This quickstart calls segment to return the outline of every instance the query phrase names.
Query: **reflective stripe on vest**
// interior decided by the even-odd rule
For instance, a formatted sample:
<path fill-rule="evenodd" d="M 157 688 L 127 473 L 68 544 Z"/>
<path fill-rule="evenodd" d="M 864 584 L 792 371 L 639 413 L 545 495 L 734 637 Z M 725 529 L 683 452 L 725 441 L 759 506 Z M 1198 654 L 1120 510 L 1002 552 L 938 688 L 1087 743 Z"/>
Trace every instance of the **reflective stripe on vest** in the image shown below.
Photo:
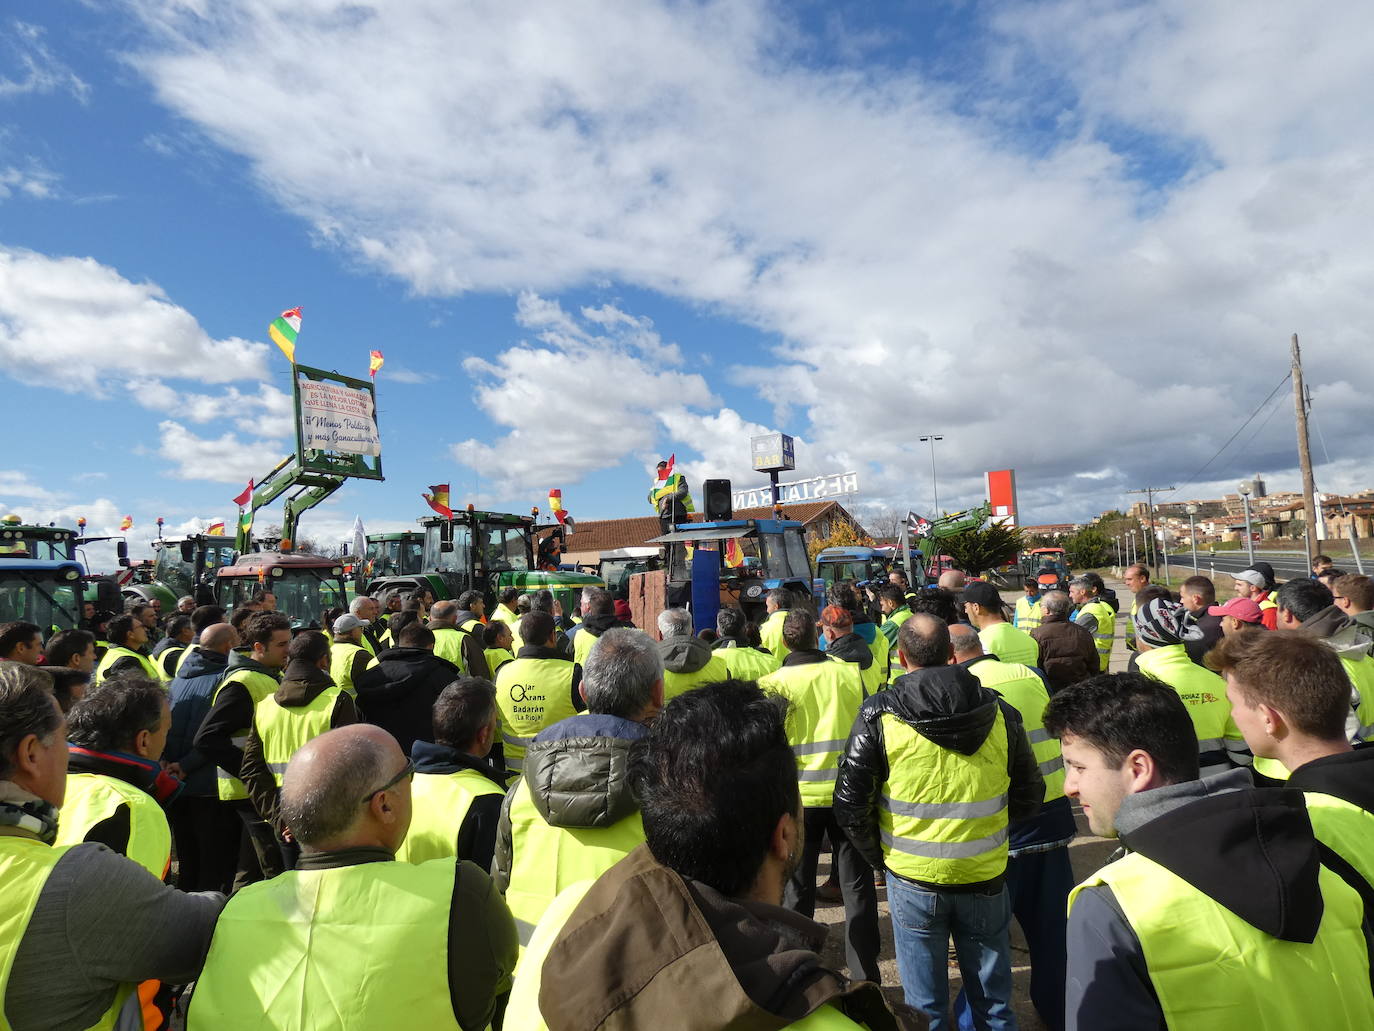
<path fill-rule="evenodd" d="M 500 711 L 505 761 L 509 773 L 518 773 L 523 767 L 523 758 L 528 745 L 539 731 L 576 713 L 570 696 L 575 663 L 563 659 L 517 658 L 502 667 L 496 678 L 497 705 Z"/>
<path fill-rule="evenodd" d="M 518 968 L 505 1013 L 505 1027 L 522 1031 L 549 1031 L 539 1006 L 542 971 L 549 953 L 569 920 L 593 884 L 594 880 L 584 880 L 570 885 L 560 892 L 550 904 L 529 938 Z M 807 1016 L 785 1026 L 793 1031 L 851 1031 L 863 1028 L 829 1004 L 823 1004 Z"/>
<path fill-rule="evenodd" d="M 1325 866 L 1318 872 L 1324 914 L 1314 943 L 1282 941 L 1260 931 L 1164 867 L 1136 852 L 1099 870 L 1070 894 L 1070 909 L 1083 887 L 1106 884 L 1139 941 L 1149 978 L 1169 1028 L 1207 1028 L 1213 1031 L 1257 1031 L 1261 1029 L 1374 1027 L 1374 998 L 1371 994 L 1368 953 L 1361 927 L 1362 905 L 1356 891 Z"/>
<path fill-rule="evenodd" d="M 465 670 L 462 654 L 462 641 L 464 635 L 454 628 L 450 627 L 442 627 L 433 630 L 435 637 L 434 654 L 454 664 L 461 672 Z"/>
<path fill-rule="evenodd" d="M 1246 748 L 1243 737 L 1231 717 L 1231 707 L 1226 695 L 1225 683 L 1219 675 L 1192 662 L 1182 643 L 1142 651 L 1137 654 L 1137 667 L 1139 671 L 1173 688 L 1186 706 L 1199 742 L 1199 754 L 1204 760 L 1204 766 L 1225 762 L 1224 751 L 1240 751 Z"/>
<path fill-rule="evenodd" d="M 396 853 L 396 860 L 416 864 L 457 855 L 457 837 L 473 800 L 485 795 L 504 795 L 503 789 L 479 771 L 467 769 L 448 774 L 417 773 L 412 782 L 412 820 L 405 839 Z"/>
<path fill-rule="evenodd" d="M 899 876 L 939 884 L 977 883 L 1000 876 L 1006 869 L 1008 828 L 1007 797 L 1011 781 L 1007 769 L 1009 746 L 1005 717 L 999 705 L 993 727 L 977 752 L 969 756 L 933 743 L 889 712 L 880 717 L 890 774 L 879 806 L 879 829 L 886 865 Z"/>
<path fill-rule="evenodd" d="M 1016 628 L 1026 631 L 1033 629 L 1042 625 L 1042 611 L 1041 600 L 1038 596 L 1032 604 L 1028 596 L 1023 596 L 1016 601 L 1014 617 Z"/>
<path fill-rule="evenodd" d="M 344 689 L 336 685 L 323 690 L 305 705 L 287 707 L 278 703 L 273 694 L 256 703 L 254 713 L 255 728 L 261 743 L 262 757 L 279 788 L 290 759 L 300 747 L 330 730 L 334 709 Z"/>
<path fill-rule="evenodd" d="M 1106 672 L 1109 667 L 1111 650 L 1114 638 L 1115 622 L 1115 614 L 1107 602 L 1099 600 L 1093 600 L 1082 606 L 1081 611 L 1093 615 L 1098 623 L 1093 635 L 1099 658 L 1100 672 Z"/>
<path fill-rule="evenodd" d="M 714 653 L 700 669 L 689 673 L 681 673 L 664 669 L 664 699 L 665 703 L 691 690 L 708 683 L 715 683 L 730 679 L 729 669 L 718 653 Z"/>
<path fill-rule="evenodd" d="M 161 880 L 168 872 L 171 855 L 171 833 L 165 813 L 157 801 L 146 791 L 115 777 L 89 773 L 68 773 L 66 795 L 61 810 L 56 845 L 80 844 L 94 827 L 117 814 L 120 807 L 127 806 L 129 811 L 129 836 L 125 855 Z"/>
<path fill-rule="evenodd" d="M 47 880 L 54 868 L 70 846 L 53 847 L 29 837 L 2 835 L 0 839 L 0 883 L 5 887 L 0 893 L 0 1000 L 7 998 L 7 988 L 15 957 Z M 114 1027 L 120 1011 L 133 985 L 121 985 L 114 1001 L 91 1030 L 105 1031 Z M 9 1024 L 0 1012 L 0 1028 L 8 1030 Z"/>
<path fill-rule="evenodd" d="M 1374 740 L 1374 659 L 1364 655 L 1356 659 L 1341 655 L 1341 661 L 1351 682 L 1353 693 L 1352 698 L 1356 720 L 1356 724 L 1350 735 L 1351 743 Z"/>
<path fill-rule="evenodd" d="M 131 657 L 137 660 L 147 677 L 157 682 L 162 683 L 164 679 L 156 664 L 149 658 L 127 647 L 111 645 L 97 666 L 94 679 L 94 684 L 99 686 L 108 676 L 108 670 L 117 661 L 123 658 Z"/>
<path fill-rule="evenodd" d="M 534 928 L 555 896 L 575 882 L 597 878 L 645 840 L 640 813 L 636 811 L 607 827 L 551 827 L 539 813 L 530 795 L 528 784 L 522 778 L 515 789 L 509 805 L 509 819 L 511 831 L 511 862 L 506 901 L 515 920 L 521 946 L 528 944 Z"/>
<path fill-rule="evenodd" d="M 330 651 L 331 658 L 329 673 L 336 686 L 356 696 L 356 688 L 352 681 L 351 672 L 358 653 L 368 651 L 360 645 L 347 642 L 340 642 L 332 645 Z M 377 661 L 374 656 L 368 662 L 366 668 L 373 668 L 377 666 Z"/>
<path fill-rule="evenodd" d="M 796 757 L 802 802 L 805 807 L 826 808 L 832 806 L 839 761 L 863 700 L 864 692 L 860 671 L 856 664 L 832 657 L 824 661 L 786 666 L 758 680 L 760 689 L 783 696 L 788 702 L 786 725 L 788 740 Z"/>
<path fill-rule="evenodd" d="M 996 692 L 1019 712 L 1030 744 L 1045 784 L 1044 803 L 1064 797 L 1064 772 L 1060 742 L 1044 729 L 1043 712 L 1049 701 L 1049 695 L 1040 676 L 1027 666 L 985 659 L 965 666 L 986 687 Z"/>
<path fill-rule="evenodd" d="M 212 706 L 225 686 L 231 683 L 241 684 L 248 693 L 255 708 L 262 699 L 273 694 L 280 684 L 272 677 L 254 670 L 238 669 L 229 672 L 216 689 L 211 701 Z M 249 794 L 243 782 L 223 769 L 216 767 L 218 797 L 223 801 L 247 800 Z M 231 737 L 232 743 L 241 750 L 247 742 L 249 729 L 245 727 Z"/>
<path fill-rule="evenodd" d="M 982 629 L 978 633 L 984 652 L 1004 662 L 1023 664 L 1027 666 L 1039 665 L 1039 644 L 1027 633 L 1002 620 Z"/>
<path fill-rule="evenodd" d="M 1343 799 L 1322 792 L 1306 791 L 1304 797 L 1315 838 L 1348 863 L 1369 885 L 1374 886 L 1374 813 Z"/>
<path fill-rule="evenodd" d="M 376 862 L 325 870 L 291 871 L 241 889 L 221 912 L 188 1014 L 187 1028 L 193 1031 L 261 1031 L 266 1028 L 360 1031 L 382 1028 L 458 1029 L 449 989 L 447 956 L 451 904 L 455 882 L 455 861 L 439 860 L 424 864 Z"/>

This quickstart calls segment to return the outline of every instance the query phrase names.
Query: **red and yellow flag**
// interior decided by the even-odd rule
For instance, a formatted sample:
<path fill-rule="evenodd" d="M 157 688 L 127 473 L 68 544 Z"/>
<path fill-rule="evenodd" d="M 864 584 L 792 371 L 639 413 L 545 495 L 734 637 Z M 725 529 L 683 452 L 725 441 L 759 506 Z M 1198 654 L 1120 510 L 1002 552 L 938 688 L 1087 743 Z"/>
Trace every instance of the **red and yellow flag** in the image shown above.
<path fill-rule="evenodd" d="M 378 350 L 371 350 L 369 362 L 369 374 L 374 381 L 377 373 L 384 366 L 384 358 L 382 352 Z"/>
<path fill-rule="evenodd" d="M 132 528 L 134 521 L 131 515 L 125 515 L 122 520 L 119 528 L 121 532 L 127 531 Z"/>
<path fill-rule="evenodd" d="M 429 493 L 422 493 L 423 498 L 435 512 L 446 518 L 452 518 L 453 514 L 450 505 L 450 484 L 431 485 Z"/>
<path fill-rule="evenodd" d="M 562 525 L 565 521 L 568 515 L 564 508 L 562 500 L 561 489 L 550 489 L 548 497 L 548 503 L 550 512 L 554 515 L 558 523 Z"/>
<path fill-rule="evenodd" d="M 725 542 L 724 557 L 724 565 L 729 568 L 738 568 L 744 564 L 745 556 L 739 540 L 735 538 L 730 538 Z"/>
<path fill-rule="evenodd" d="M 245 489 L 238 495 L 233 500 L 236 505 L 241 508 L 246 506 L 250 503 L 255 485 L 254 480 L 250 479 Z"/>
<path fill-rule="evenodd" d="M 217 521 L 209 525 L 205 531 L 207 535 L 216 536 L 224 536 L 226 525 L 224 521 Z"/>

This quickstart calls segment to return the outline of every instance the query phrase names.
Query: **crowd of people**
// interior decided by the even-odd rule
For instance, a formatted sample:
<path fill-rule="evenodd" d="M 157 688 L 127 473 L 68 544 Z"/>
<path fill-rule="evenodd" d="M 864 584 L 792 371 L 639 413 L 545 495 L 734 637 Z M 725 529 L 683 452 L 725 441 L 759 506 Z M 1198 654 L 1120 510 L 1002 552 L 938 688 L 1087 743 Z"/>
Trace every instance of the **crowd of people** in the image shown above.
<path fill-rule="evenodd" d="M 32 623 L 0 625 L 0 1028 L 551 1028 L 1015 1028 L 1010 927 L 1014 916 L 1030 950 L 1029 1002 L 1047 1028 L 1374 1028 L 1369 909 L 1374 892 L 1374 612 L 1374 580 L 1328 568 L 1279 584 L 1263 562 L 1237 575 L 1224 603 L 1208 577 L 1189 577 L 1175 595 L 1139 564 L 1123 571 L 1130 606 L 1092 572 L 1044 594 L 1035 577 L 1011 606 L 993 585 L 950 571 L 935 585 L 832 583 L 819 606 L 773 590 L 757 623 L 728 606 L 705 628 L 682 608 L 660 612 L 649 634 L 603 588 L 586 588 L 569 614 L 546 591 L 485 596 L 357 598 L 322 630 L 296 630 L 266 590 L 232 612 L 184 599 L 165 616 L 152 604 L 48 637 Z M 1075 802 L 1093 835 L 1119 840 L 1119 853 L 1077 885 L 1068 850 L 1078 833 Z M 817 900 L 842 902 L 843 970 L 826 965 Z M 881 892 L 886 894 L 899 983 L 883 989 Z M 1127 669 L 1113 672 L 1113 644 L 1125 637 Z M 963 988 L 950 1004 L 949 965 L 957 964 Z"/>

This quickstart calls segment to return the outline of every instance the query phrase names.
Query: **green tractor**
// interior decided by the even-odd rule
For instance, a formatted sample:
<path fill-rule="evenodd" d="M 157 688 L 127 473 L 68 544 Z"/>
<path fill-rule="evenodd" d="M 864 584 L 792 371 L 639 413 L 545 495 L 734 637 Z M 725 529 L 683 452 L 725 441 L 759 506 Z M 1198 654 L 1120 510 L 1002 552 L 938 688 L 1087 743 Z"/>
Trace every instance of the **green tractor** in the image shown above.
<path fill-rule="evenodd" d="M 354 581 L 360 591 L 372 581 L 394 577 L 415 577 L 424 570 L 424 533 L 420 531 L 404 531 L 391 533 L 374 534 L 366 536 L 366 554 L 360 559 L 354 557 L 353 564 Z"/>
<path fill-rule="evenodd" d="M 432 592 L 436 600 L 453 599 L 470 589 L 482 590 L 490 611 L 500 591 L 509 587 L 531 592 L 546 589 L 552 591 L 567 616 L 576 612 L 581 590 L 587 586 L 605 586 L 600 576 L 561 570 L 536 569 L 534 541 L 539 528 L 532 517 L 470 510 L 455 510 L 451 518 L 427 517 L 420 520 L 424 535 L 420 571 L 366 577 L 365 593 L 373 597 L 398 591 L 406 597 L 422 586 Z"/>
<path fill-rule="evenodd" d="M 233 539 L 222 535 L 195 534 L 184 537 L 160 538 L 151 543 L 155 553 L 151 577 L 145 582 L 129 582 L 122 588 L 125 600 L 160 601 L 164 613 L 173 611 L 179 598 L 191 595 L 198 606 L 215 603 L 215 582 L 218 569 L 234 565 L 238 555 Z"/>

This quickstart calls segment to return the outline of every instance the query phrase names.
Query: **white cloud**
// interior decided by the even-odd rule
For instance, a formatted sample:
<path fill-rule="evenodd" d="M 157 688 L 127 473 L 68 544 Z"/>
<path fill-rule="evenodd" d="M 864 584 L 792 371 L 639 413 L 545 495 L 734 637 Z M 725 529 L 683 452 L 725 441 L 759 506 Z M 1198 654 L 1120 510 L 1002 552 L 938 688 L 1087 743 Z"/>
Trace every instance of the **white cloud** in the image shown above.
<path fill-rule="evenodd" d="M 53 196 L 58 176 L 41 166 L 31 162 L 28 168 L 22 169 L 14 166 L 0 167 L 0 200 L 9 199 L 17 194 L 32 199 L 48 199 Z"/>
<path fill-rule="evenodd" d="M 928 503 L 928 455 L 914 437 L 938 431 L 942 502 L 977 500 L 984 469 L 1016 466 L 1023 497 L 1059 511 L 1114 503 L 1124 488 L 1181 477 L 1202 464 L 1282 375 L 1291 326 L 1309 338 L 1309 377 L 1324 407 L 1334 459 L 1368 454 L 1374 435 L 1353 400 L 1374 377 L 1367 241 L 1374 233 L 1374 197 L 1360 188 L 1374 164 L 1368 47 L 1374 7 L 1089 0 L 1009 5 L 997 11 L 988 64 L 954 88 L 910 66 L 898 72 L 791 62 L 792 31 L 763 0 L 681 4 L 451 4 L 433 0 L 346 9 L 326 0 L 250 0 L 235 6 L 135 0 L 156 41 L 137 61 L 164 103 L 250 162 L 265 190 L 321 236 L 427 294 L 560 288 L 612 281 L 654 290 L 756 326 L 782 340 L 769 359 L 741 353 L 728 373 L 773 406 L 773 423 L 804 434 L 818 455 L 866 464 L 873 497 L 916 506 Z M 657 413 L 678 404 L 711 410 L 706 388 L 684 399 L 672 354 L 635 342 L 635 317 L 618 309 L 571 314 L 543 299 L 522 314 L 540 341 L 467 366 L 481 381 L 477 402 L 507 433 L 459 444 L 456 455 L 530 485 L 579 476 L 655 448 Z M 1292 437 L 1279 416 L 1222 467 L 1292 468 Z M 293 145 L 282 147 L 279 112 L 292 111 Z M 639 407 L 606 399 L 641 391 Z M 1084 482 L 1077 473 L 1107 468 L 1113 474 Z M 1174 160 L 1177 178 L 1150 167 Z"/>
<path fill-rule="evenodd" d="M 714 407 L 717 402 L 702 376 L 674 369 L 681 359 L 675 346 L 662 340 L 647 319 L 633 317 L 608 307 L 582 314 L 582 321 L 555 302 L 527 292 L 518 297 L 516 321 L 537 338 L 507 349 L 494 359 L 468 358 L 463 367 L 475 381 L 476 404 L 495 425 L 508 428 L 501 437 L 470 438 L 452 447 L 455 458 L 489 477 L 499 476 L 511 493 L 549 488 L 551 476 L 571 485 L 593 470 L 617 465 L 630 453 L 653 449 L 659 436 L 659 413 L 672 406 Z"/>
<path fill-rule="evenodd" d="M 13 77 L 0 74 L 0 100 L 27 94 L 48 94 L 56 92 L 67 92 L 83 102 L 89 97 L 90 87 L 63 62 L 55 56 L 44 41 L 42 27 L 12 19 L 6 31 L 0 32 L 1 52 L 5 54 L 17 73 Z"/>
<path fill-rule="evenodd" d="M 237 435 L 227 432 L 217 438 L 200 437 L 176 421 L 166 420 L 159 423 L 160 438 L 158 455 L 174 464 L 169 475 L 182 480 L 206 480 L 243 485 L 251 478 L 260 477 L 279 462 L 288 449 L 279 442 L 268 440 L 241 440 Z"/>
<path fill-rule="evenodd" d="M 51 257 L 23 249 L 0 246 L 0 358 L 8 374 L 24 382 L 102 396 L 111 384 L 157 377 L 178 377 L 213 383 L 264 378 L 267 345 L 238 338 L 213 340 L 188 311 L 171 302 L 155 283 L 132 283 L 110 267 L 89 258 Z"/>
<path fill-rule="evenodd" d="M 409 385 L 417 385 L 434 381 L 437 377 L 432 373 L 425 371 L 417 371 L 401 366 L 394 366 L 389 363 L 381 370 L 379 375 L 385 381 Z"/>

